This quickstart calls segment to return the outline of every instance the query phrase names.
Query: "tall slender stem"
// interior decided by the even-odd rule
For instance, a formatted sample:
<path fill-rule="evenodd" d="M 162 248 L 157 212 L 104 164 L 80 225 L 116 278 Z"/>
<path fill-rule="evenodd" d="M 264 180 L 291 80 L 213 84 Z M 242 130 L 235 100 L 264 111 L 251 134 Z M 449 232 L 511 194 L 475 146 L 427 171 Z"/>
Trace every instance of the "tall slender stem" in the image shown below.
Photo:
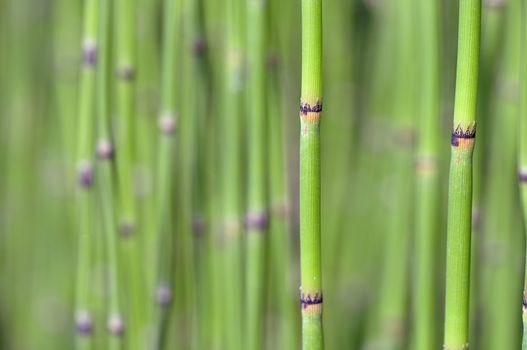
<path fill-rule="evenodd" d="M 225 281 L 224 288 L 225 295 L 230 297 L 232 301 L 225 311 L 225 343 L 228 349 L 238 350 L 243 348 L 239 332 L 242 326 L 242 275 L 243 267 L 242 263 L 243 211 L 243 194 L 244 182 L 242 170 L 242 143 L 243 121 L 242 117 L 244 80 L 243 75 L 243 2 L 239 0 L 227 0 L 226 16 L 227 30 L 227 37 L 225 57 L 225 108 L 223 128 L 224 151 L 222 156 L 223 206 L 224 224 L 222 233 L 224 238 L 223 251 L 224 249 L 223 261 Z"/>
<path fill-rule="evenodd" d="M 519 165 L 518 176 L 520 184 L 522 206 L 524 223 L 527 223 L 527 3 L 522 0 L 521 11 L 521 53 L 520 80 L 519 113 L 519 153 Z M 523 329 L 522 346 L 522 350 L 527 350 L 527 244 L 526 246 L 525 264 L 522 311 Z"/>
<path fill-rule="evenodd" d="M 128 313 L 127 317 L 130 321 L 129 330 L 126 334 L 129 340 L 128 345 L 133 349 L 138 349 L 144 347 L 144 329 L 146 309 L 145 286 L 140 240 L 138 235 L 134 176 L 135 148 L 135 107 L 136 47 L 136 0 L 116 0 L 115 4 L 116 60 L 117 69 L 116 96 L 116 106 L 118 125 L 116 131 L 116 152 L 118 188 L 119 227 L 122 237 L 120 244 L 120 251 L 123 262 L 123 278 L 127 292 L 125 301 Z"/>
<path fill-rule="evenodd" d="M 113 0 L 99 0 L 101 4 L 100 9 L 100 25 L 99 29 L 100 47 L 100 60 L 97 75 L 97 129 L 98 139 L 96 149 L 98 160 L 97 173 L 100 210 L 104 240 L 104 247 L 108 268 L 106 279 L 107 284 L 106 291 L 108 296 L 107 317 L 107 327 L 110 334 L 108 342 L 109 349 L 121 349 L 121 339 L 124 329 L 124 322 L 122 317 L 120 304 L 117 241 L 118 233 L 115 218 L 115 213 L 113 195 L 114 190 L 113 179 L 113 166 L 112 162 L 113 152 L 113 142 L 111 132 L 110 84 L 111 64 L 111 32 Z"/>
<path fill-rule="evenodd" d="M 451 158 L 449 182 L 448 209 L 445 317 L 444 348 L 448 350 L 461 349 L 468 349 L 470 266 L 472 191 L 472 156 L 474 147 L 476 131 L 476 109 L 480 43 L 481 0 L 462 0 L 459 6 L 459 19 L 458 52 L 453 129 L 451 143 Z"/>
<path fill-rule="evenodd" d="M 92 314 L 90 302 L 92 254 L 95 238 L 93 234 L 93 197 L 91 188 L 93 180 L 93 143 L 95 122 L 94 117 L 96 92 L 95 87 L 95 69 L 97 61 L 97 49 L 98 8 L 99 0 L 90 0 L 85 2 L 84 15 L 84 28 L 82 48 L 83 52 L 83 57 L 80 86 L 80 92 L 79 110 L 77 155 L 78 189 L 76 194 L 77 214 L 77 219 L 79 234 L 78 249 L 77 292 L 76 311 L 77 349 L 86 349 L 91 346 Z"/>
<path fill-rule="evenodd" d="M 248 115 L 248 198 L 247 202 L 248 210 L 246 221 L 247 232 L 246 237 L 246 319 L 246 342 L 245 349 L 253 350 L 262 348 L 263 332 L 264 299 L 265 281 L 265 252 L 267 236 L 268 217 L 266 140 L 267 126 L 266 92 L 266 30 L 267 0 L 247 0 L 247 21 L 248 103 L 247 107 Z"/>
<path fill-rule="evenodd" d="M 301 293 L 303 344 L 303 350 L 314 350 L 323 349 L 322 304 L 323 300 L 322 287 L 321 255 L 320 180 L 320 117 L 322 110 L 322 0 L 302 0 L 302 74 L 300 112 L 301 131 L 300 136 L 300 215 Z"/>
<path fill-rule="evenodd" d="M 414 309 L 413 345 L 414 349 L 431 349 L 436 347 L 435 324 L 436 314 L 435 281 L 437 256 L 436 252 L 440 196 L 439 187 L 438 159 L 439 155 L 439 136 L 437 132 L 439 125 L 439 65 L 438 60 L 439 40 L 438 1 L 418 1 L 420 26 L 419 39 L 420 88 L 421 94 L 419 113 L 421 119 L 417 122 L 420 132 L 418 138 L 417 153 L 415 207 L 416 211 L 415 222 L 415 256 Z"/>
<path fill-rule="evenodd" d="M 172 200 L 173 178 L 174 138 L 176 130 L 177 116 L 176 93 L 177 44 L 179 9 L 175 0 L 164 0 L 163 42 L 161 92 L 161 109 L 159 119 L 159 125 L 158 156 L 155 189 L 157 223 L 155 236 L 157 237 L 158 246 L 155 256 L 157 256 L 157 282 L 156 297 L 159 310 L 153 314 L 159 315 L 154 321 L 156 325 L 156 331 L 154 343 L 156 348 L 160 348 L 163 340 L 163 334 L 167 313 L 167 308 L 172 298 L 172 279 L 171 258 L 173 242 L 172 237 L 172 226 L 171 214 L 173 210 Z"/>

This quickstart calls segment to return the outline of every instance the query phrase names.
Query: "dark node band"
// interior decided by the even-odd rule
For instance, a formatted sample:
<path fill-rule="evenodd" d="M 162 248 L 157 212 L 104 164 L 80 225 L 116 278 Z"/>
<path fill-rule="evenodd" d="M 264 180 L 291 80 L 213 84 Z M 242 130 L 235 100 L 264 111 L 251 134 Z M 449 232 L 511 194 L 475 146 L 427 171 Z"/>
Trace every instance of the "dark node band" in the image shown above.
<path fill-rule="evenodd" d="M 200 56 L 204 54 L 206 52 L 207 48 L 207 44 L 204 38 L 199 38 L 195 40 L 192 45 L 192 51 L 196 56 Z"/>
<path fill-rule="evenodd" d="M 86 45 L 83 49 L 83 62 L 86 67 L 95 67 L 97 62 L 97 56 L 98 52 L 97 47 L 93 44 L 88 44 L 90 45 Z"/>
<path fill-rule="evenodd" d="M 114 149 L 112 143 L 108 140 L 100 140 L 97 144 L 96 149 L 96 153 L 98 158 L 103 160 L 106 159 L 112 159 L 114 154 Z"/>
<path fill-rule="evenodd" d="M 266 229 L 268 225 L 268 216 L 266 212 L 254 212 L 252 213 L 248 213 L 246 216 L 245 221 L 245 225 L 247 229 L 262 230 Z"/>
<path fill-rule="evenodd" d="M 82 188 L 87 188 L 91 187 L 93 180 L 93 170 L 91 164 L 88 162 L 82 162 L 79 166 L 77 172 L 78 179 L 79 185 Z"/>
<path fill-rule="evenodd" d="M 202 236 L 204 233 L 206 229 L 206 224 L 205 220 L 201 217 L 195 217 L 192 222 L 192 227 L 193 233 L 197 236 Z"/>
<path fill-rule="evenodd" d="M 132 223 L 128 222 L 122 222 L 119 226 L 119 231 L 122 237 L 128 237 L 130 236 L 134 233 L 135 229 L 134 225 Z"/>
<path fill-rule="evenodd" d="M 305 308 L 310 305 L 315 305 L 324 303 L 323 302 L 323 297 L 322 293 L 316 293 L 313 295 L 308 294 L 306 295 L 302 292 L 300 300 L 303 308 Z"/>
<path fill-rule="evenodd" d="M 459 124 L 452 132 L 451 143 L 452 146 L 458 146 L 459 144 L 459 139 L 474 139 L 476 135 L 476 128 L 475 124 L 473 126 L 469 126 L 465 131 Z"/>
<path fill-rule="evenodd" d="M 124 333 L 125 325 L 124 327 L 124 322 L 121 316 L 119 315 L 113 315 L 109 317 L 107 325 L 108 331 L 115 336 L 120 336 Z"/>
<path fill-rule="evenodd" d="M 311 106 L 309 103 L 305 103 L 301 102 L 300 105 L 300 111 L 302 114 L 306 114 L 310 112 L 319 113 L 322 111 L 322 102 L 318 101 L 317 101 L 315 105 Z"/>
<path fill-rule="evenodd" d="M 172 299 L 172 292 L 170 286 L 166 284 L 161 284 L 157 289 L 156 294 L 156 298 L 157 302 L 161 307 L 165 307 L 169 305 Z"/>
<path fill-rule="evenodd" d="M 134 80 L 135 76 L 135 71 L 133 67 L 126 65 L 128 66 L 124 66 L 120 67 L 117 71 L 117 77 L 125 81 L 130 81 Z"/>
<path fill-rule="evenodd" d="M 176 119 L 174 115 L 170 113 L 164 113 L 159 117 L 158 124 L 159 130 L 164 134 L 170 135 L 171 134 L 175 131 L 176 127 Z"/>
<path fill-rule="evenodd" d="M 78 312 L 75 316 L 75 319 L 76 329 L 79 334 L 84 335 L 90 335 L 92 331 L 92 321 L 91 317 L 89 313 L 85 311 L 80 311 L 82 312 Z"/>
<path fill-rule="evenodd" d="M 523 296 L 522 303 L 523 309 L 527 309 L 527 298 L 525 294 L 525 292 Z"/>

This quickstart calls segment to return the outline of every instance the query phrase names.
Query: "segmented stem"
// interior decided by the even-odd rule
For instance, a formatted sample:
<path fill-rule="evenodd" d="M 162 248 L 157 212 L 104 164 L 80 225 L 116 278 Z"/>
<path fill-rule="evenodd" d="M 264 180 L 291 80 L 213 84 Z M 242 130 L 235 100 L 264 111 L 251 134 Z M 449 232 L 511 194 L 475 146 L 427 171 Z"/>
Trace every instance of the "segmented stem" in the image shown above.
<path fill-rule="evenodd" d="M 302 0 L 302 76 L 300 110 L 300 215 L 301 293 L 303 350 L 315 350 L 324 349 L 322 321 L 322 307 L 323 297 L 322 290 L 320 212 L 320 118 L 322 110 L 322 0 Z"/>
<path fill-rule="evenodd" d="M 451 156 L 448 203 L 447 247 L 445 315 L 445 322 L 444 345 L 445 349 L 463 349 L 468 346 L 469 306 L 470 271 L 471 227 L 472 217 L 472 159 L 476 130 L 476 108 L 480 43 L 481 0 L 465 0 L 460 2 L 459 9 L 459 25 L 457 70 L 453 129 L 451 143 Z"/>

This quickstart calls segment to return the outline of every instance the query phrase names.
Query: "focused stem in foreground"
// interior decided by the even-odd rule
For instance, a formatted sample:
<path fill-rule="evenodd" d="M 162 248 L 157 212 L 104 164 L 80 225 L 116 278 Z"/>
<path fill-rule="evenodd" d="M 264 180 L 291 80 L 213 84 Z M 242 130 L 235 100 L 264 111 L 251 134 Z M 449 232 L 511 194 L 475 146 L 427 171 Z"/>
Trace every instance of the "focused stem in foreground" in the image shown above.
<path fill-rule="evenodd" d="M 322 110 L 322 0 L 302 0 L 302 74 L 300 112 L 300 236 L 301 272 L 302 345 L 304 350 L 315 350 L 324 349 L 322 319 L 322 304 L 323 300 L 322 287 L 321 255 L 320 180 L 320 117 Z"/>
<path fill-rule="evenodd" d="M 480 43 L 481 0 L 465 0 L 460 2 L 459 14 L 458 54 L 453 128 L 451 142 L 451 159 L 449 179 L 447 239 L 445 314 L 444 347 L 447 350 L 468 349 L 470 268 L 471 229 L 472 215 L 472 156 L 474 147 L 476 131 L 476 109 Z"/>

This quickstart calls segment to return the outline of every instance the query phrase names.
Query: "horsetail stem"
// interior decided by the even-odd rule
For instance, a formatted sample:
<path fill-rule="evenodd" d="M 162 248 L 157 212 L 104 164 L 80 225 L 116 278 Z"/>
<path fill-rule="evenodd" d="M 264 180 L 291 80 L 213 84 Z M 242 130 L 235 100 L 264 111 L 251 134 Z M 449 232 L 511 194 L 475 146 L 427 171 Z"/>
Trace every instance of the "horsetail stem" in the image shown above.
<path fill-rule="evenodd" d="M 468 349 L 470 260 L 472 209 L 472 160 L 476 131 L 476 109 L 480 43 L 481 0 L 465 0 L 460 2 L 459 15 L 458 52 L 453 126 L 451 142 L 451 158 L 449 182 L 447 237 L 446 286 L 444 348 L 447 350 Z"/>
<path fill-rule="evenodd" d="M 82 48 L 82 62 L 80 94 L 78 117 L 77 167 L 78 185 L 76 197 L 78 231 L 78 253 L 76 310 L 75 318 L 77 333 L 77 339 L 76 343 L 77 349 L 89 349 L 91 346 L 93 322 L 93 312 L 90 298 L 92 267 L 92 256 L 95 238 L 93 234 L 94 228 L 93 205 L 93 192 L 91 188 L 93 180 L 93 157 L 94 131 L 95 122 L 94 118 L 96 90 L 95 69 L 97 61 L 97 42 L 98 10 L 99 0 L 86 0 L 84 7 L 84 28 Z"/>
<path fill-rule="evenodd" d="M 521 47 L 520 85 L 519 108 L 519 146 L 518 153 L 519 157 L 518 166 L 518 176 L 522 206 L 524 225 L 527 223 L 527 4 L 524 0 L 521 4 Z M 522 350 L 527 350 L 527 253 L 524 256 L 525 261 L 524 284 L 523 290 L 522 309 L 523 332 L 522 343 Z M 527 244 L 525 251 L 527 252 Z"/>
<path fill-rule="evenodd" d="M 144 347 L 146 305 L 144 273 L 142 267 L 140 238 L 137 234 L 137 224 L 136 201 L 134 192 L 135 132 L 135 109 L 136 43 L 136 0 L 116 0 L 115 5 L 116 59 L 116 108 L 118 125 L 116 131 L 116 158 L 118 187 L 119 229 L 122 236 L 120 247 L 125 285 L 127 291 L 125 302 L 129 313 L 126 318 L 130 320 L 129 330 L 126 334 L 131 349 L 138 349 Z"/>
<path fill-rule="evenodd" d="M 415 207 L 416 211 L 415 222 L 415 269 L 413 333 L 413 349 L 431 349 L 437 346 L 434 326 L 436 298 L 435 287 L 435 274 L 437 267 L 437 257 L 435 253 L 437 241 L 437 231 L 439 212 L 440 189 L 438 165 L 439 151 L 439 136 L 437 132 L 439 125 L 439 103 L 440 99 L 438 54 L 439 48 L 439 24 L 437 12 L 439 7 L 437 1 L 419 1 L 418 6 L 420 16 L 419 57 L 421 82 L 420 123 L 417 150 Z"/>
<path fill-rule="evenodd" d="M 302 342 L 304 350 L 316 350 L 324 348 L 322 320 L 322 307 L 323 297 L 322 290 L 320 212 L 320 118 L 322 110 L 322 0 L 302 0 L 302 74 L 300 112 L 300 231 L 301 276 Z"/>
<path fill-rule="evenodd" d="M 96 152 L 98 160 L 97 170 L 100 211 L 104 241 L 105 256 L 108 264 L 108 271 L 106 276 L 108 301 L 106 316 L 107 320 L 106 327 L 109 333 L 108 349 L 121 349 L 121 336 L 124 331 L 124 323 L 121 313 L 119 290 L 119 275 L 117 245 L 118 232 L 115 217 L 113 194 L 114 189 L 113 178 L 113 142 L 111 130 L 110 84 L 111 60 L 111 49 L 112 45 L 111 38 L 113 2 L 109 0 L 100 0 L 100 24 L 99 29 L 100 51 L 100 57 L 97 75 L 97 112 L 98 124 Z"/>
<path fill-rule="evenodd" d="M 177 124 L 177 105 L 175 100 L 176 94 L 177 41 L 179 9 L 176 5 L 176 0 L 165 0 L 163 6 L 164 10 L 163 33 L 162 73 L 161 82 L 161 110 L 158 121 L 159 136 L 157 168 L 155 190 L 156 205 L 155 206 L 157 218 L 156 226 L 157 250 L 156 248 L 157 264 L 156 298 L 157 306 L 154 322 L 156 331 L 154 335 L 154 345 L 159 348 L 162 343 L 162 335 L 168 314 L 167 310 L 172 298 L 172 277 L 171 258 L 173 242 L 172 237 L 172 224 L 171 215 L 173 208 L 171 197 L 172 189 L 174 156 L 173 152 L 174 140 Z"/>
<path fill-rule="evenodd" d="M 245 318 L 246 330 L 245 349 L 254 350 L 261 348 L 263 339 L 263 328 L 265 277 L 265 256 L 267 238 L 268 216 L 266 143 L 267 125 L 266 92 L 266 48 L 267 0 L 248 0 L 247 5 L 247 48 L 248 78 L 247 82 L 248 144 L 248 190 L 246 223 L 246 268 L 245 272 L 246 286 L 246 311 Z"/>
<path fill-rule="evenodd" d="M 243 5 L 241 0 L 227 0 L 226 16 L 227 30 L 227 37 L 225 57 L 224 87 L 225 108 L 223 130 L 225 151 L 222 156 L 223 164 L 222 170 L 224 215 L 224 219 L 222 235 L 224 240 L 223 249 L 223 261 L 224 275 L 226 279 L 224 293 L 234 300 L 242 300 L 243 278 L 242 251 L 243 223 L 243 200 L 242 143 L 243 122 L 242 117 L 244 80 L 243 75 L 243 15 Z M 225 309 L 225 343 L 228 349 L 241 350 L 243 346 L 239 331 L 242 327 L 242 305 L 238 302 L 232 302 L 230 308 Z"/>

